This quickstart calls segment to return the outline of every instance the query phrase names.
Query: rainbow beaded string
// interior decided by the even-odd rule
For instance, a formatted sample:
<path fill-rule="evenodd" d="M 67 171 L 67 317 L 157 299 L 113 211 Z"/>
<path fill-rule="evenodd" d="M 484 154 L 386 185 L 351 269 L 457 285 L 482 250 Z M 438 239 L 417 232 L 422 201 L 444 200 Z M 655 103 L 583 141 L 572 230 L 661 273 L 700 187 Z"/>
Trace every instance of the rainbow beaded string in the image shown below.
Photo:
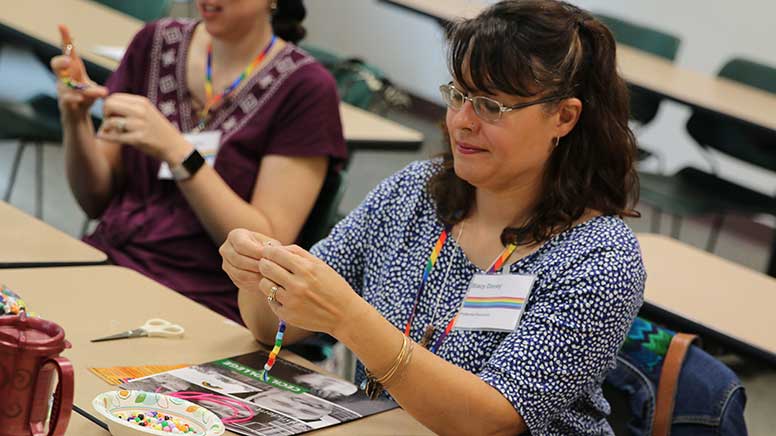
<path fill-rule="evenodd" d="M 69 71 L 65 70 L 60 72 L 60 77 L 61 81 L 70 89 L 81 90 L 85 89 L 89 87 L 89 83 L 83 83 L 72 80 L 69 74 Z M 64 55 L 72 58 L 74 47 L 72 41 L 69 36 L 69 33 L 64 26 L 60 25 L 60 32 L 66 32 L 63 35 L 64 42 L 63 47 L 63 53 Z"/>
<path fill-rule="evenodd" d="M 278 329 L 275 340 L 274 346 L 270 353 L 267 361 L 264 366 L 264 370 L 262 372 L 262 380 L 265 382 L 269 382 L 269 372 L 274 365 L 277 357 L 281 349 L 282 345 L 283 338 L 286 327 L 285 321 L 281 320 L 279 322 Z"/>
<path fill-rule="evenodd" d="M 72 89 L 79 90 L 83 90 L 89 87 L 89 84 L 85 83 L 82 83 L 73 81 L 70 77 L 66 76 L 65 76 L 61 78 L 61 80 L 65 85 Z"/>

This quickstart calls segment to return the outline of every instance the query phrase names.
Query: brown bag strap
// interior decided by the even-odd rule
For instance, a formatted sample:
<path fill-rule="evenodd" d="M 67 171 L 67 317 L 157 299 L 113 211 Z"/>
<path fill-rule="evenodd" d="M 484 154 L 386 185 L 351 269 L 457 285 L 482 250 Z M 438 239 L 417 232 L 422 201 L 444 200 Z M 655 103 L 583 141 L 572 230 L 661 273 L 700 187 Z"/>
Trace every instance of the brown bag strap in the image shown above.
<path fill-rule="evenodd" d="M 672 339 L 664 359 L 660 375 L 657 394 L 653 426 L 653 436 L 669 436 L 670 434 L 676 391 L 681 370 L 686 354 L 693 342 L 697 339 L 696 335 L 681 333 L 677 333 Z"/>

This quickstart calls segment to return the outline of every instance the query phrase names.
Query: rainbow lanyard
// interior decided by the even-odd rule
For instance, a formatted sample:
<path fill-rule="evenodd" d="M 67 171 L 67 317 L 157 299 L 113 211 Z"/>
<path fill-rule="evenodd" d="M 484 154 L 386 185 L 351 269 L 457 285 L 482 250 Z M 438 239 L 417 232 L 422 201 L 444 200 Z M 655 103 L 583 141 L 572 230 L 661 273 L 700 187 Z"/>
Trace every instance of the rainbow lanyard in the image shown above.
<path fill-rule="evenodd" d="M 273 46 L 277 37 L 273 34 L 268 44 L 262 51 L 228 87 L 224 91 L 217 95 L 213 96 L 212 73 L 212 43 L 208 44 L 205 84 L 206 103 L 200 114 L 199 130 L 203 129 L 211 108 L 218 104 L 221 100 L 235 90 L 244 79 L 250 75 L 253 71 L 264 59 Z"/>
<path fill-rule="evenodd" d="M 449 228 L 444 228 L 441 233 L 429 257 L 424 270 L 420 287 L 415 299 L 412 311 L 409 319 L 406 324 L 404 334 L 409 337 L 413 320 L 416 314 L 417 308 L 426 286 L 429 276 L 437 261 L 448 236 Z M 508 244 L 499 256 L 490 267 L 487 272 L 492 273 L 499 271 L 518 246 L 514 244 Z M 429 349 L 432 353 L 436 351 L 449 334 L 453 327 L 458 316 L 457 312 L 449 322 L 440 336 Z M 427 326 L 420 344 L 426 348 L 435 330 L 433 322 Z"/>

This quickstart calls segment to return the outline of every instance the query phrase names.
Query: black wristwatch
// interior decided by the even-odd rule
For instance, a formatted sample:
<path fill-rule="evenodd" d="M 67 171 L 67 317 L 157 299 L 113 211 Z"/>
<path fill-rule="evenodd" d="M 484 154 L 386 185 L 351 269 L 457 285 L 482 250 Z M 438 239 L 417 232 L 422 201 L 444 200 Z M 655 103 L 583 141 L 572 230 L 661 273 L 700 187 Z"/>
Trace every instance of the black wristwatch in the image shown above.
<path fill-rule="evenodd" d="M 205 161 L 201 154 L 195 149 L 181 162 L 181 163 L 170 168 L 174 180 L 179 181 L 188 179 L 195 175 L 198 170 L 202 167 Z"/>

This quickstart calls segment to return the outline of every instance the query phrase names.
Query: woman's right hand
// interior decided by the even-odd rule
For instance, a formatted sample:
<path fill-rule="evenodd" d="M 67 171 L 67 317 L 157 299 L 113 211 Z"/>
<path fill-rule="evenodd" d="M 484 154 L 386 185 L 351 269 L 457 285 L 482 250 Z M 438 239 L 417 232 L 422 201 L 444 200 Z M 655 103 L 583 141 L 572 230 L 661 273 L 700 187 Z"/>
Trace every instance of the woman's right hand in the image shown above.
<path fill-rule="evenodd" d="M 64 116 L 85 116 L 93 104 L 97 99 L 106 97 L 108 93 L 106 88 L 98 85 L 88 77 L 83 60 L 77 55 L 68 30 L 66 26 L 60 24 L 59 29 L 64 48 L 70 45 L 69 53 L 65 53 L 52 58 L 50 64 L 53 71 L 58 78 L 68 78 L 75 83 L 88 85 L 83 89 L 74 89 L 68 86 L 61 80 L 57 80 L 57 87 L 59 106 L 60 110 Z"/>
<path fill-rule="evenodd" d="M 264 246 L 271 245 L 281 246 L 279 242 L 273 241 L 261 234 L 244 229 L 234 229 L 229 232 L 226 240 L 219 249 L 222 259 L 222 268 L 239 289 L 257 292 L 261 292 L 258 288 L 262 278 L 260 273 L 259 262 L 263 256 Z"/>

